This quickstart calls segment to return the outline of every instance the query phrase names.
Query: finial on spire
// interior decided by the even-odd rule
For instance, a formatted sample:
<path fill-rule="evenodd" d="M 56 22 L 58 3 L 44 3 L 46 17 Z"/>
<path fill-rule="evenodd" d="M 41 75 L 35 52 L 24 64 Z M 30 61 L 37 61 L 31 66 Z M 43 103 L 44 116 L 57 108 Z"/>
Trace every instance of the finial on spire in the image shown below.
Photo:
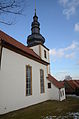
<path fill-rule="evenodd" d="M 35 1 L 35 16 L 36 14 L 36 0 Z"/>
<path fill-rule="evenodd" d="M 36 15 L 36 8 L 35 10 L 35 17 Z"/>

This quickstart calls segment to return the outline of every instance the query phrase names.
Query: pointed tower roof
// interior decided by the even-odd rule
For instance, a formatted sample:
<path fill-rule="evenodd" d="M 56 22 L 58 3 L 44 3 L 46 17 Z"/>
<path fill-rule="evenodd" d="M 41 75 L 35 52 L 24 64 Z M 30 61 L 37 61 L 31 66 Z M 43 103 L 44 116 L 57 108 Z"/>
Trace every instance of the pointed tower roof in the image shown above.
<path fill-rule="evenodd" d="M 45 40 L 45 39 L 40 33 L 40 23 L 38 22 L 38 18 L 36 14 L 36 8 L 35 10 L 35 14 L 33 18 L 33 21 L 31 25 L 31 36 L 30 34 L 27 38 L 27 43 L 29 47 L 32 46 L 34 46 L 40 44 L 44 44 Z"/>

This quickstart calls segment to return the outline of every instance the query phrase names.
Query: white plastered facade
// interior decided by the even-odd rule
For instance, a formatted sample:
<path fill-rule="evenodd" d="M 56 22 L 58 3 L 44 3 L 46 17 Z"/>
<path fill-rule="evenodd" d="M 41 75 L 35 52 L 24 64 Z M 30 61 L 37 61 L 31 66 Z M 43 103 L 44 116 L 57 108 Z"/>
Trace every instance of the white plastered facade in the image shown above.
<path fill-rule="evenodd" d="M 1 66 L 0 75 L 0 114 L 2 114 L 15 110 L 29 106 L 35 104 L 42 102 L 49 99 L 48 95 L 47 94 L 47 79 L 46 81 L 47 73 L 47 66 L 44 65 L 37 62 L 33 60 L 16 53 L 8 49 L 4 48 L 3 47 L 2 52 Z M 26 65 L 30 65 L 32 68 L 32 95 L 30 96 L 26 96 Z M 44 71 L 44 79 L 45 93 L 41 94 L 40 91 L 40 69 L 43 69 Z"/>
<path fill-rule="evenodd" d="M 50 98 L 50 100 L 54 100 L 61 101 L 65 99 L 65 88 L 60 88 L 60 89 L 54 85 L 54 84 L 49 81 L 46 82 L 51 83 L 51 88 L 48 89 L 48 94 Z"/>
<path fill-rule="evenodd" d="M 64 98 L 64 97 L 60 99 L 59 96 L 60 94 L 59 89 L 52 84 L 51 85 L 51 89 L 48 89 L 48 83 L 49 81 L 47 79 L 49 73 L 50 75 L 50 65 L 47 66 L 38 62 L 28 58 L 15 52 L 10 50 L 3 47 L 2 52 L 1 64 L 0 75 L 0 114 L 4 114 L 11 111 L 26 107 L 48 100 L 58 100 L 62 101 Z M 28 96 L 26 96 L 26 65 L 30 65 L 32 68 L 32 95 Z M 41 59 L 49 63 L 50 63 L 49 56 L 49 52 L 46 48 L 41 45 L 36 45 L 38 46 L 31 47 L 34 51 L 35 53 L 41 57 Z M 44 71 L 44 83 L 45 93 L 40 94 L 40 69 L 43 69 Z M 44 58 L 44 50 L 46 50 L 46 52 L 47 58 Z"/>

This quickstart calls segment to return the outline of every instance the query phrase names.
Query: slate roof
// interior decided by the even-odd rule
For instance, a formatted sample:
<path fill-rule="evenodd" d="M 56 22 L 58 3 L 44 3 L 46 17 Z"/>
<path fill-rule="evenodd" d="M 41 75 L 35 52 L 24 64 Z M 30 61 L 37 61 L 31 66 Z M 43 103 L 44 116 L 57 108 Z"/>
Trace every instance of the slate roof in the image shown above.
<path fill-rule="evenodd" d="M 59 89 L 64 87 L 63 83 L 58 81 L 52 76 L 49 74 L 48 75 L 47 79 L 53 83 L 58 89 L 59 87 Z"/>
<path fill-rule="evenodd" d="M 0 39 L 2 42 L 2 46 L 4 44 L 8 45 L 8 43 L 10 47 L 10 45 L 13 46 L 14 50 L 16 48 L 26 54 L 30 57 L 31 57 L 35 60 L 39 62 L 47 65 L 48 64 L 50 64 L 46 62 L 40 58 L 41 57 L 37 55 L 33 50 L 26 46 L 21 43 L 13 38 L 2 31 L 0 29 Z"/>
<path fill-rule="evenodd" d="M 34 46 L 40 44 L 42 44 L 43 45 L 45 41 L 45 39 L 40 33 L 40 23 L 38 22 L 38 18 L 36 14 L 36 10 L 35 12 L 35 16 L 34 14 L 32 25 L 31 23 L 31 36 L 30 34 L 27 38 L 27 42 L 28 46 Z"/>

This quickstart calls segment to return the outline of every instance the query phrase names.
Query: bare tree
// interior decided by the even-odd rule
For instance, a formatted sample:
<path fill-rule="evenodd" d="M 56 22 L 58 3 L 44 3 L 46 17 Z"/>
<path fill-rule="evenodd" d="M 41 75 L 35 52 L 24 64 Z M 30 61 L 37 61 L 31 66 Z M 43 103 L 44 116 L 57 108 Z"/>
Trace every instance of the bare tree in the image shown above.
<path fill-rule="evenodd" d="M 0 23 L 7 24 L 7 25 L 11 25 L 13 21 L 12 19 L 11 21 L 12 16 L 15 15 L 13 16 L 18 15 L 22 15 L 22 12 L 24 8 L 24 4 L 26 3 L 23 3 L 27 1 L 25 0 L 0 0 Z M 8 18 L 9 18 L 9 19 L 8 20 Z"/>

